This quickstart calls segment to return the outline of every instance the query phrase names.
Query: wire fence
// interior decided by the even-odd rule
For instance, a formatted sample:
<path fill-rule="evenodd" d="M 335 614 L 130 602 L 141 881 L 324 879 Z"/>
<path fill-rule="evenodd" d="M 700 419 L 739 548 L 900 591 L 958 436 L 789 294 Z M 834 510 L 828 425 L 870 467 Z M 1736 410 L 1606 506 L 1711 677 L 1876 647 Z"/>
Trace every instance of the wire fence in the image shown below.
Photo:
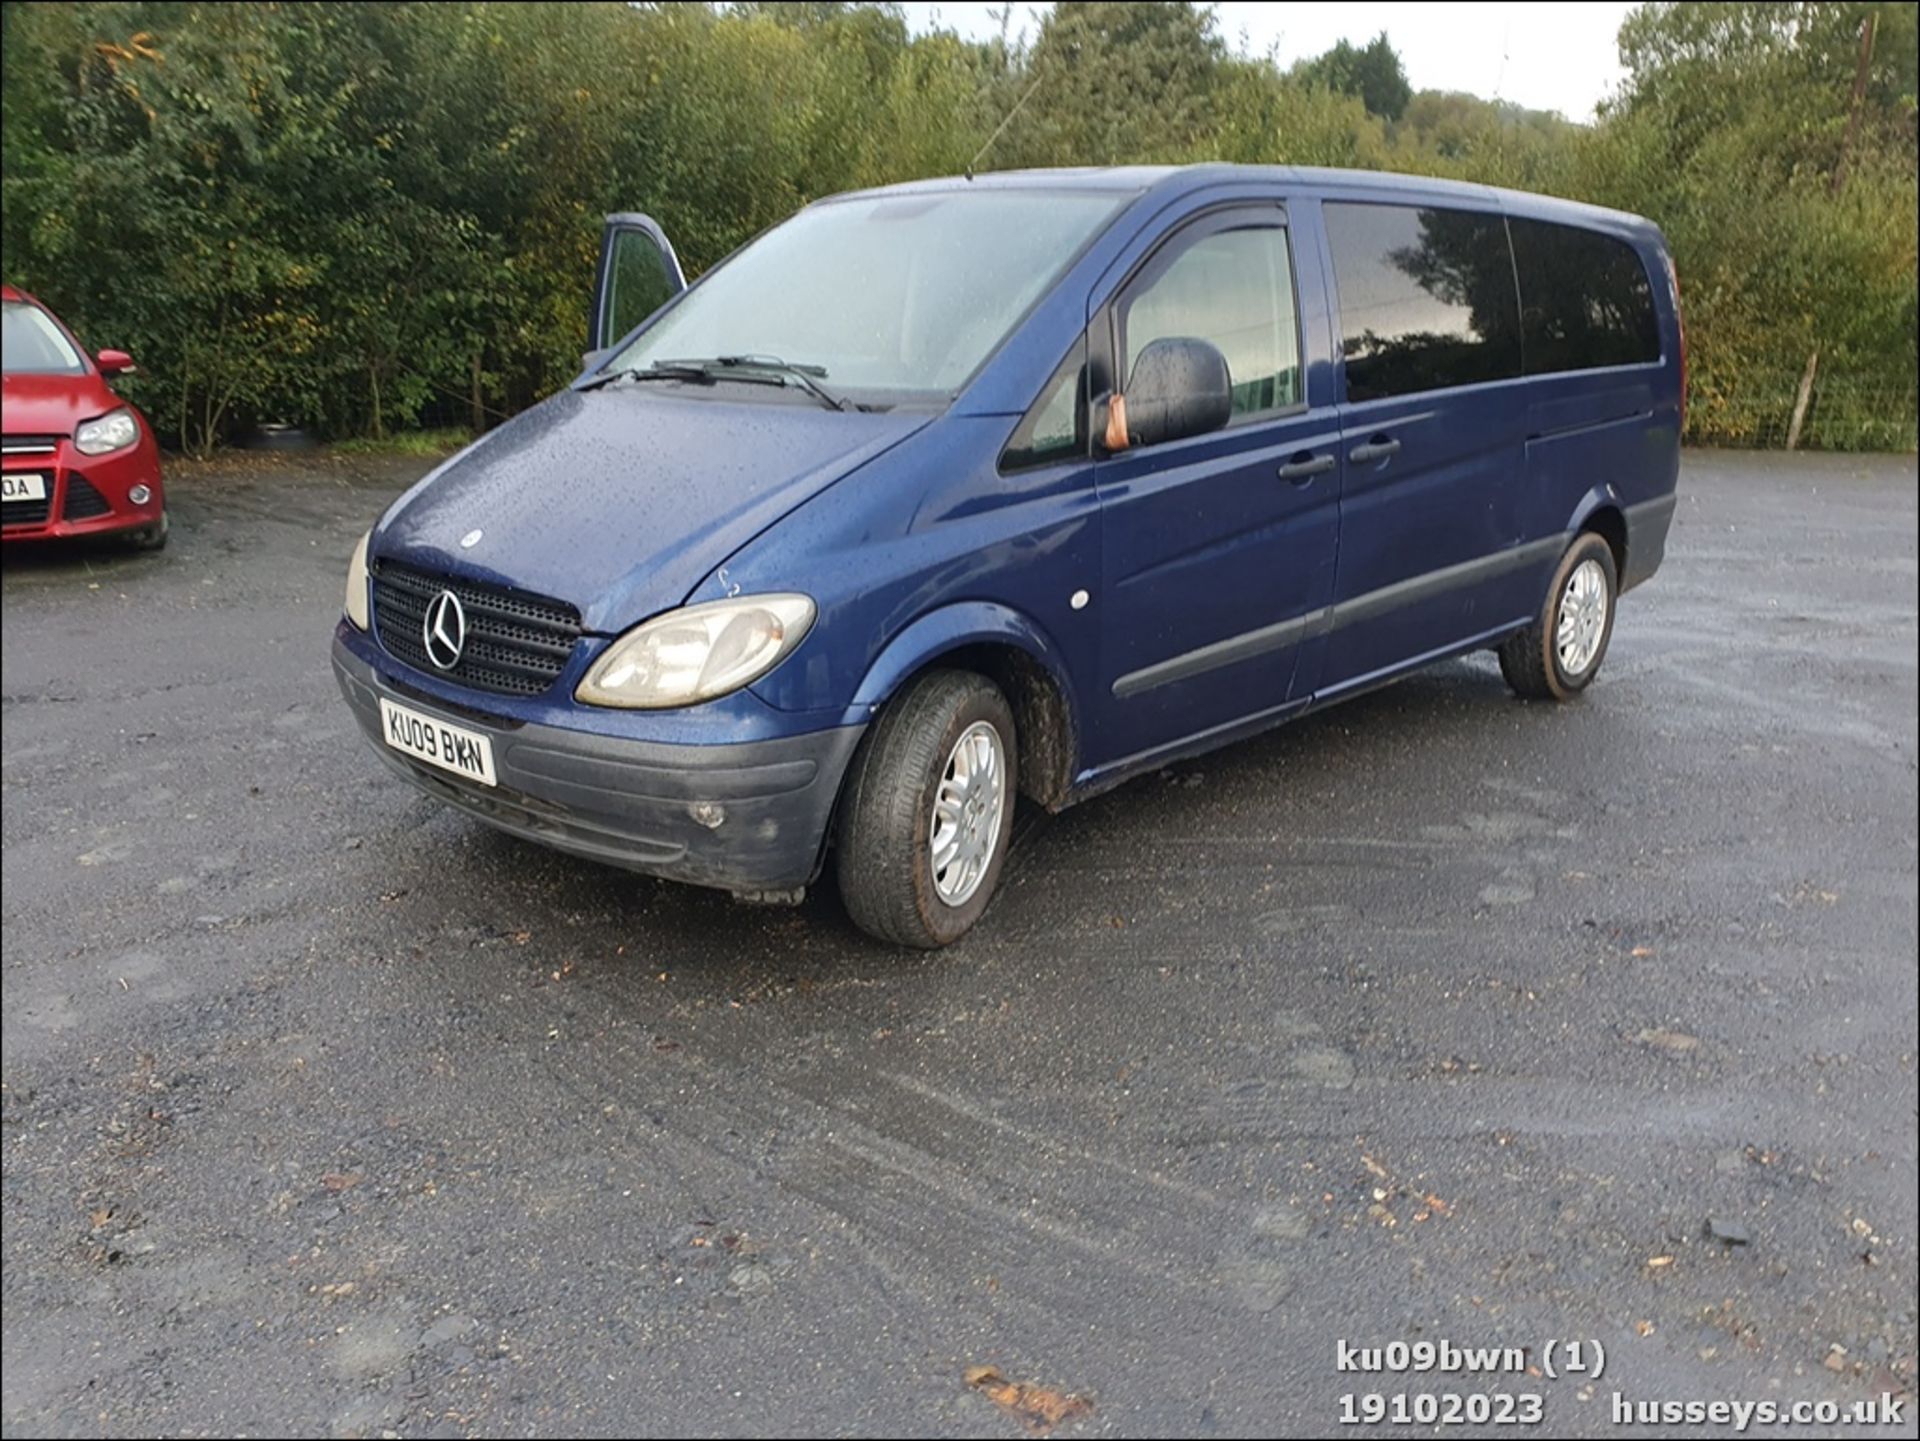
<path fill-rule="evenodd" d="M 1801 448 L 1848 451 L 1915 451 L 1920 426 L 1920 387 L 1838 375 L 1817 375 L 1799 440 Z M 1689 393 L 1686 438 L 1690 443 L 1765 449 L 1785 447 L 1802 379 L 1798 372 L 1742 377 L 1724 388 L 1705 378 L 1696 377 Z"/>

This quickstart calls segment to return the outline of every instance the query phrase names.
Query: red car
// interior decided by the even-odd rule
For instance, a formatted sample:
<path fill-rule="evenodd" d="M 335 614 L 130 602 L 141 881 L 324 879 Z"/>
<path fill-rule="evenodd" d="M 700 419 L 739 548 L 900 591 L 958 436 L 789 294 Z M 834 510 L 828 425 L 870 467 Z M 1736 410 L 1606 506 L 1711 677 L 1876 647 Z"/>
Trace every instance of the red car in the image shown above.
<path fill-rule="evenodd" d="M 163 547 L 168 529 L 157 442 L 145 417 L 111 390 L 108 380 L 134 368 L 126 353 L 107 349 L 90 358 L 67 328 L 31 295 L 0 285 L 0 385 L 4 385 L 0 415 L 0 538 L 6 542 L 120 533 L 141 549 Z"/>

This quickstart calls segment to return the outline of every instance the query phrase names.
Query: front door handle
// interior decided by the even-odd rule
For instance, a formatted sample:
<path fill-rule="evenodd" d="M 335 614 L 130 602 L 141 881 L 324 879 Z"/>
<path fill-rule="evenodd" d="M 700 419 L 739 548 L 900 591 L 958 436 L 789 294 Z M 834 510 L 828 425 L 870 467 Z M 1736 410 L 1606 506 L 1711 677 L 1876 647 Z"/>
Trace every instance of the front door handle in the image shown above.
<path fill-rule="evenodd" d="M 1278 467 L 1278 477 L 1296 484 L 1303 484 L 1322 474 L 1332 471 L 1336 465 L 1336 458 L 1332 455 L 1311 456 L 1303 452 Z"/>
<path fill-rule="evenodd" d="M 1349 454 L 1350 463 L 1364 464 L 1387 459 L 1398 453 L 1401 447 L 1400 440 L 1382 435 L 1375 435 L 1366 442 L 1353 448 Z"/>

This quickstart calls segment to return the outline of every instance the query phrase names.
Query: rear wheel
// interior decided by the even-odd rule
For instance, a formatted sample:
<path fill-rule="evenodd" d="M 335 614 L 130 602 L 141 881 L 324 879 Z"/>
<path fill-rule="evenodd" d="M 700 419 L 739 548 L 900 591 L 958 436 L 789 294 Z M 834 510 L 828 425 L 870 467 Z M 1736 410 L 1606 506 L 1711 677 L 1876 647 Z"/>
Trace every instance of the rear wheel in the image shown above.
<path fill-rule="evenodd" d="M 1541 615 L 1529 627 L 1507 639 L 1497 650 L 1503 674 L 1515 693 L 1527 699 L 1568 700 L 1584 690 L 1597 673 L 1606 653 L 1613 627 L 1618 584 L 1617 566 L 1606 539 L 1589 531 L 1579 536 L 1563 557 L 1551 581 Z"/>
<path fill-rule="evenodd" d="M 1015 800 L 1016 751 L 1013 715 L 995 684 L 973 673 L 947 670 L 924 674 L 891 702 L 856 754 L 841 805 L 837 838 L 837 879 L 850 916 L 868 934 L 903 945 L 931 950 L 960 939 L 986 909 L 1004 866 Z"/>

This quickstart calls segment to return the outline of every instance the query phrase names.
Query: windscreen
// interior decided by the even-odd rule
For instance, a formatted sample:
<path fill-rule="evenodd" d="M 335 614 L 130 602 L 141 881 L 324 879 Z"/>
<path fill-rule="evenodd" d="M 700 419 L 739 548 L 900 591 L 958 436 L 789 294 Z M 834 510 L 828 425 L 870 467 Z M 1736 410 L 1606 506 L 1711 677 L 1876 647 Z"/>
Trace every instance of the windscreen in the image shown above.
<path fill-rule="evenodd" d="M 9 374 L 77 375 L 85 372 L 85 364 L 57 325 L 37 306 L 21 301 L 0 301 L 0 371 Z"/>
<path fill-rule="evenodd" d="M 617 368 L 732 356 L 768 356 L 813 368 L 837 390 L 933 395 L 952 393 L 965 382 L 1096 231 L 1129 197 L 1113 194 L 984 189 L 858 198 L 815 205 L 754 241 L 691 291 L 612 363 Z"/>

